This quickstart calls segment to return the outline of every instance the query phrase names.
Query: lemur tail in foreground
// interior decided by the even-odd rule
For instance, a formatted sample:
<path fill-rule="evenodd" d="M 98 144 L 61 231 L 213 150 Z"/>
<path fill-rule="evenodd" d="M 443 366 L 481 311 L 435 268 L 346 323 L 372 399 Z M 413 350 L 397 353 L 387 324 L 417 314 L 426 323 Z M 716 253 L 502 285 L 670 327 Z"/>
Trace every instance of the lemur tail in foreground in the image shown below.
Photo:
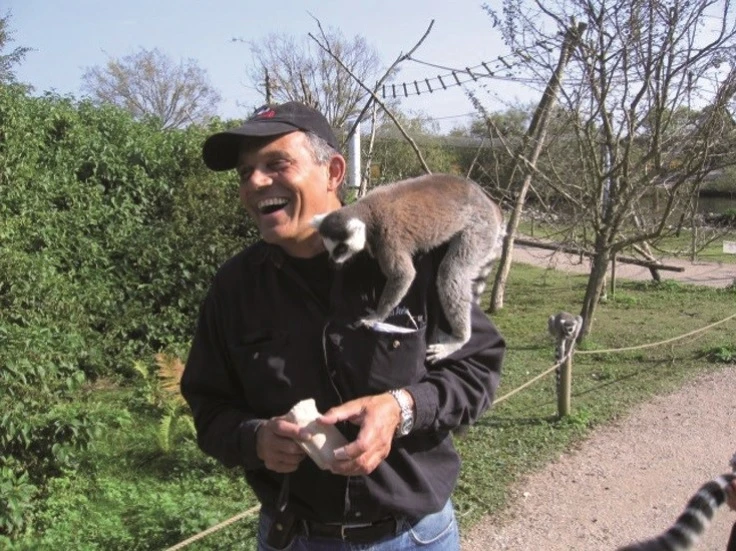
<path fill-rule="evenodd" d="M 684 511 L 670 528 L 656 538 L 619 548 L 619 551 L 685 551 L 693 549 L 700 537 L 706 530 L 716 511 L 726 500 L 726 489 L 736 478 L 736 474 L 731 473 L 719 476 L 703 485 L 689 501 Z M 736 472 L 736 453 L 730 462 Z"/>

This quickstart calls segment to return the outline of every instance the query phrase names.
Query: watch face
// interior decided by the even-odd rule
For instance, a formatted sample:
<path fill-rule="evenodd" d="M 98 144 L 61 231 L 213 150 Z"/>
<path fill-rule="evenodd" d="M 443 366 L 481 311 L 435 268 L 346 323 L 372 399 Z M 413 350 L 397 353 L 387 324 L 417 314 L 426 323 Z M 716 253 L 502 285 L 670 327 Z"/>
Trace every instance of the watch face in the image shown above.
<path fill-rule="evenodd" d="M 403 435 L 407 435 L 411 430 L 413 424 L 411 419 L 406 419 L 401 422 L 400 430 L 400 434 Z"/>
<path fill-rule="evenodd" d="M 403 436 L 409 434 L 413 426 L 413 419 L 410 413 L 406 415 L 402 415 L 402 419 L 400 423 L 399 430 L 399 434 Z"/>

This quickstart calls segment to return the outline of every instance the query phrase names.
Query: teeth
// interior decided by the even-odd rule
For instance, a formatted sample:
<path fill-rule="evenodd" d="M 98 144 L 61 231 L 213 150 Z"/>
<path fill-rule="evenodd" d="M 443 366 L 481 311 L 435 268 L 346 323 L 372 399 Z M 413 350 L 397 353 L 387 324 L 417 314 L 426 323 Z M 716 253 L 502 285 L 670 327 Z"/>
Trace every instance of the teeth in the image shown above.
<path fill-rule="evenodd" d="M 284 198 L 271 198 L 262 200 L 257 203 L 257 208 L 261 211 L 266 208 L 276 206 L 283 206 L 288 203 L 288 199 Z"/>

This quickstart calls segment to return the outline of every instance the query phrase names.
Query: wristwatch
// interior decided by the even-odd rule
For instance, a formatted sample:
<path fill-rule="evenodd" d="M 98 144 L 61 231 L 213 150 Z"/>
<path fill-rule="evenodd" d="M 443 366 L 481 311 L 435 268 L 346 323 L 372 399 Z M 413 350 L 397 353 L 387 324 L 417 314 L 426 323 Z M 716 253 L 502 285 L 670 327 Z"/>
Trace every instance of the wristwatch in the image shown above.
<path fill-rule="evenodd" d="M 394 389 L 389 391 L 389 392 L 397 401 L 400 407 L 400 421 L 394 435 L 396 438 L 408 435 L 414 426 L 414 416 L 412 404 L 407 391 L 402 389 Z"/>

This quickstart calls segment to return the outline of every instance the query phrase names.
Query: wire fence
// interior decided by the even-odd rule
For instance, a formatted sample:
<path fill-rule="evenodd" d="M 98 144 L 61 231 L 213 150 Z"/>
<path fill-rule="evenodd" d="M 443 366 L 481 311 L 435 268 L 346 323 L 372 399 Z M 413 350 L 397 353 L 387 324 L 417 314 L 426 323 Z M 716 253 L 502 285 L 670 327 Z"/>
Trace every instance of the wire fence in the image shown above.
<path fill-rule="evenodd" d="M 541 379 L 554 372 L 560 372 L 560 382 L 557 386 L 558 398 L 558 414 L 561 418 L 569 414 L 570 398 L 570 387 L 572 379 L 572 358 L 576 355 L 609 354 L 627 352 L 660 346 L 672 343 L 712 329 L 729 321 L 736 318 L 736 312 L 722 319 L 702 327 L 668 339 L 639 345 L 619 348 L 591 350 L 578 350 L 573 346 L 568 350 L 565 356 L 550 367 L 514 389 L 494 400 L 495 406 L 532 385 Z M 240 520 L 256 514 L 260 511 L 260 506 L 254 506 L 165 550 L 168 551 L 177 551 L 207 536 Z"/>

